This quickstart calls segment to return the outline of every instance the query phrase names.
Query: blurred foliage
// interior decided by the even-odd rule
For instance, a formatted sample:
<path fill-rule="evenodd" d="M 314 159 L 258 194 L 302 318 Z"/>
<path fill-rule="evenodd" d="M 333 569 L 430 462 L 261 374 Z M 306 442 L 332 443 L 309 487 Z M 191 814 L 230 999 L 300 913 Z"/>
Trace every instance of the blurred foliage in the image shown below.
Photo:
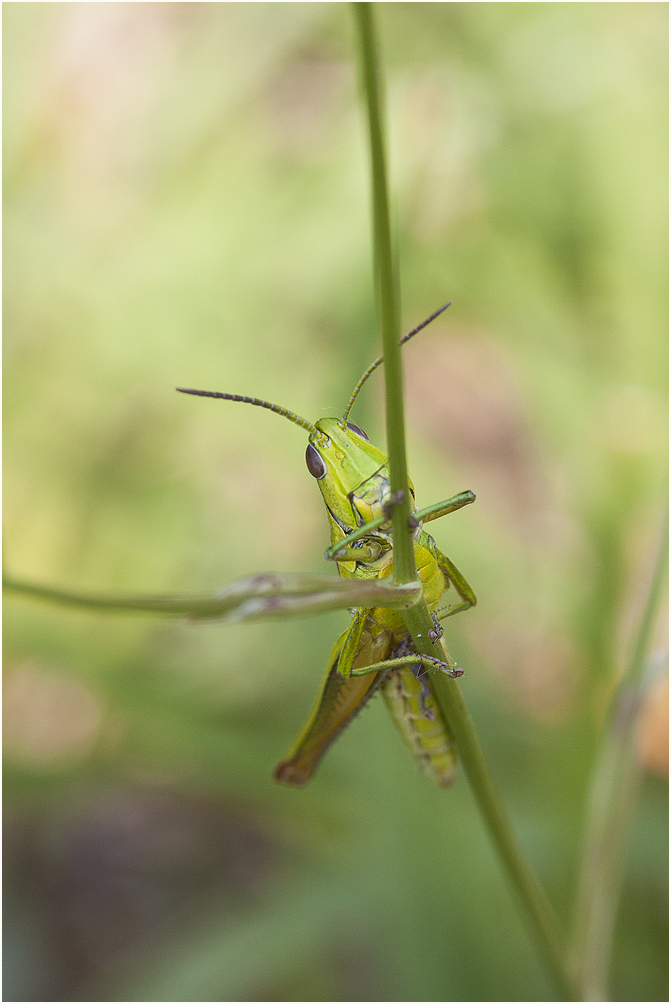
<path fill-rule="evenodd" d="M 302 432 L 262 411 L 174 394 L 176 384 L 262 396 L 311 417 L 339 414 L 357 377 L 378 351 L 374 333 L 366 150 L 355 82 L 351 13 L 345 4 L 55 4 L 4 5 L 5 311 L 5 561 L 16 574 L 65 587 L 146 592 L 201 591 L 258 571 L 322 571 L 327 534 L 319 496 L 304 466 Z M 566 924 L 570 920 L 589 774 L 604 713 L 643 606 L 662 512 L 666 447 L 666 120 L 667 5 L 653 3 L 377 4 L 387 69 L 392 174 L 406 330 L 450 297 L 455 305 L 405 350 L 411 472 L 421 506 L 472 488 L 478 504 L 433 526 L 437 541 L 475 585 L 480 606 L 448 626 L 449 649 L 466 671 L 462 687 L 521 841 Z M 306 717 L 344 613 L 294 623 L 222 628 L 62 610 L 11 597 L 5 612 L 5 1000 L 539 1000 L 553 997 L 462 777 L 447 795 L 418 776 L 381 704 L 374 702 L 332 748 L 311 786 L 296 792 L 273 785 L 271 771 Z M 628 858 L 614 954 L 614 1000 L 666 1000 L 666 792 L 657 678 L 638 733 L 645 779 Z M 352 417 L 382 444 L 381 381 L 373 377 Z"/>

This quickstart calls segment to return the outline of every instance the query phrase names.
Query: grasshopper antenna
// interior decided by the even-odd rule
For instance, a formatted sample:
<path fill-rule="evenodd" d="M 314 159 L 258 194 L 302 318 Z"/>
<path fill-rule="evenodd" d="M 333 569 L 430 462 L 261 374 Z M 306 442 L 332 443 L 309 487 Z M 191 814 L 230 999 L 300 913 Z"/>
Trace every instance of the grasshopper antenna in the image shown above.
<path fill-rule="evenodd" d="M 347 422 L 350 413 L 354 403 L 361 389 L 368 378 L 384 361 L 384 356 L 380 355 L 365 371 L 357 383 L 351 395 L 341 420 L 343 424 Z M 443 312 L 451 305 L 451 300 L 438 309 L 411 331 L 399 339 L 399 345 L 403 345 L 431 322 Z"/>
<path fill-rule="evenodd" d="M 320 433 L 316 426 L 306 419 L 284 407 L 266 401 L 258 398 L 220 392 L 181 388 L 177 387 L 177 392 L 198 396 L 216 398 L 245 403 L 265 408 L 286 418 L 308 431 L 313 436 L 320 437 Z"/>

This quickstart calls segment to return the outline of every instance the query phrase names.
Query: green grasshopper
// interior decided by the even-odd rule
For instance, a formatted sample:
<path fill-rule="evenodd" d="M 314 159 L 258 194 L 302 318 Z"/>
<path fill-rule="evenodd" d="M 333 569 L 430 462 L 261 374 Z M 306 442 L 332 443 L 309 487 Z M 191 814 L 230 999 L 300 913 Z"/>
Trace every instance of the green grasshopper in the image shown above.
<path fill-rule="evenodd" d="M 274 769 L 275 780 L 296 787 L 309 781 L 326 750 L 375 692 L 380 691 L 400 732 L 422 768 L 443 788 L 453 783 L 457 759 L 449 730 L 431 687 L 427 670 L 440 670 L 455 678 L 463 673 L 451 660 L 444 661 L 416 653 L 400 612 L 384 607 L 352 609 L 352 621 L 333 647 L 319 694 L 306 724 L 285 759 Z M 387 456 L 369 442 L 365 432 L 348 420 L 355 398 L 370 375 L 384 360 L 380 356 L 364 373 L 354 389 L 341 419 L 323 418 L 314 424 L 285 408 L 260 399 L 226 393 L 177 388 L 182 393 L 248 403 L 276 412 L 309 431 L 306 461 L 309 472 L 318 482 L 327 511 L 332 545 L 324 556 L 336 562 L 341 577 L 352 579 L 383 579 L 393 572 L 393 545 L 391 533 L 391 508 L 401 500 L 390 497 Z M 437 547 L 433 538 L 422 529 L 423 524 L 475 501 L 474 493 L 468 491 L 419 512 L 414 504 L 414 491 L 411 481 L 408 486 L 413 502 L 412 526 L 416 567 L 426 601 L 434 618 L 433 641 L 443 636 L 438 621 L 475 605 L 476 595 L 454 564 Z M 452 585 L 461 601 L 437 614 L 440 599 Z M 402 345 L 448 307 L 447 303 L 400 340 Z"/>

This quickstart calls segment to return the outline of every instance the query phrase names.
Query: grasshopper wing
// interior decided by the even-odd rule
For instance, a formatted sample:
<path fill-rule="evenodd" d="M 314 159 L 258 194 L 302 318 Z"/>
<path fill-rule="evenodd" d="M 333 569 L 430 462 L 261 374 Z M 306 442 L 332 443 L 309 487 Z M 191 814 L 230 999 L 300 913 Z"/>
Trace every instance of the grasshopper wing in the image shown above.
<path fill-rule="evenodd" d="M 301 786 L 311 779 L 321 758 L 332 743 L 379 687 L 385 671 L 359 676 L 343 677 L 339 671 L 339 663 L 349 637 L 356 625 L 352 625 L 340 637 L 333 648 L 319 695 L 308 720 L 286 759 L 275 768 L 274 779 L 287 785 Z M 360 638 L 353 661 L 353 668 L 360 668 L 380 662 L 386 658 L 391 647 L 391 635 L 378 629 L 371 617 L 366 617 L 359 629 Z"/>

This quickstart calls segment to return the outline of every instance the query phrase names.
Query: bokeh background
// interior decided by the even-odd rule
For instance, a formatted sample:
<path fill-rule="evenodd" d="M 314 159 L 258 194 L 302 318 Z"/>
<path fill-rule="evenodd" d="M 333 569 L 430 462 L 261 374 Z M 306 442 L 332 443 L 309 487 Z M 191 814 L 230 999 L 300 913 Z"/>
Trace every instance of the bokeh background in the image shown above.
<path fill-rule="evenodd" d="M 176 395 L 176 384 L 262 396 L 313 418 L 339 414 L 360 372 L 377 353 L 372 292 L 367 156 L 357 93 L 351 11 L 346 3 L 40 3 L 4 5 L 5 560 L 12 573 L 81 591 L 201 592 L 254 572 L 322 571 L 327 529 L 319 494 L 305 467 L 303 431 L 261 410 Z M 455 305 L 405 349 L 410 468 L 421 506 L 472 488 L 478 504 L 433 525 L 432 533 L 479 593 L 479 607 L 448 623 L 447 640 L 489 761 L 526 852 L 566 925 L 570 923 L 590 771 L 612 686 L 628 660 L 660 533 L 666 480 L 666 129 L 667 5 L 658 3 L 376 3 L 386 62 L 391 161 L 405 330 L 450 298 Z M 295 622 L 227 627 L 73 611 L 10 596 L 5 611 L 5 1000 L 537 1000 L 554 998 L 462 775 L 448 794 L 418 774 L 379 700 L 373 702 L 331 749 L 312 784 L 298 792 L 274 785 L 270 774 L 303 723 L 346 612 Z M 612 1000 L 667 998 L 665 635 L 658 624 L 637 735 L 641 795 L 627 853 L 614 950 Z M 384 443 L 380 373 L 361 396 L 352 419 Z"/>

